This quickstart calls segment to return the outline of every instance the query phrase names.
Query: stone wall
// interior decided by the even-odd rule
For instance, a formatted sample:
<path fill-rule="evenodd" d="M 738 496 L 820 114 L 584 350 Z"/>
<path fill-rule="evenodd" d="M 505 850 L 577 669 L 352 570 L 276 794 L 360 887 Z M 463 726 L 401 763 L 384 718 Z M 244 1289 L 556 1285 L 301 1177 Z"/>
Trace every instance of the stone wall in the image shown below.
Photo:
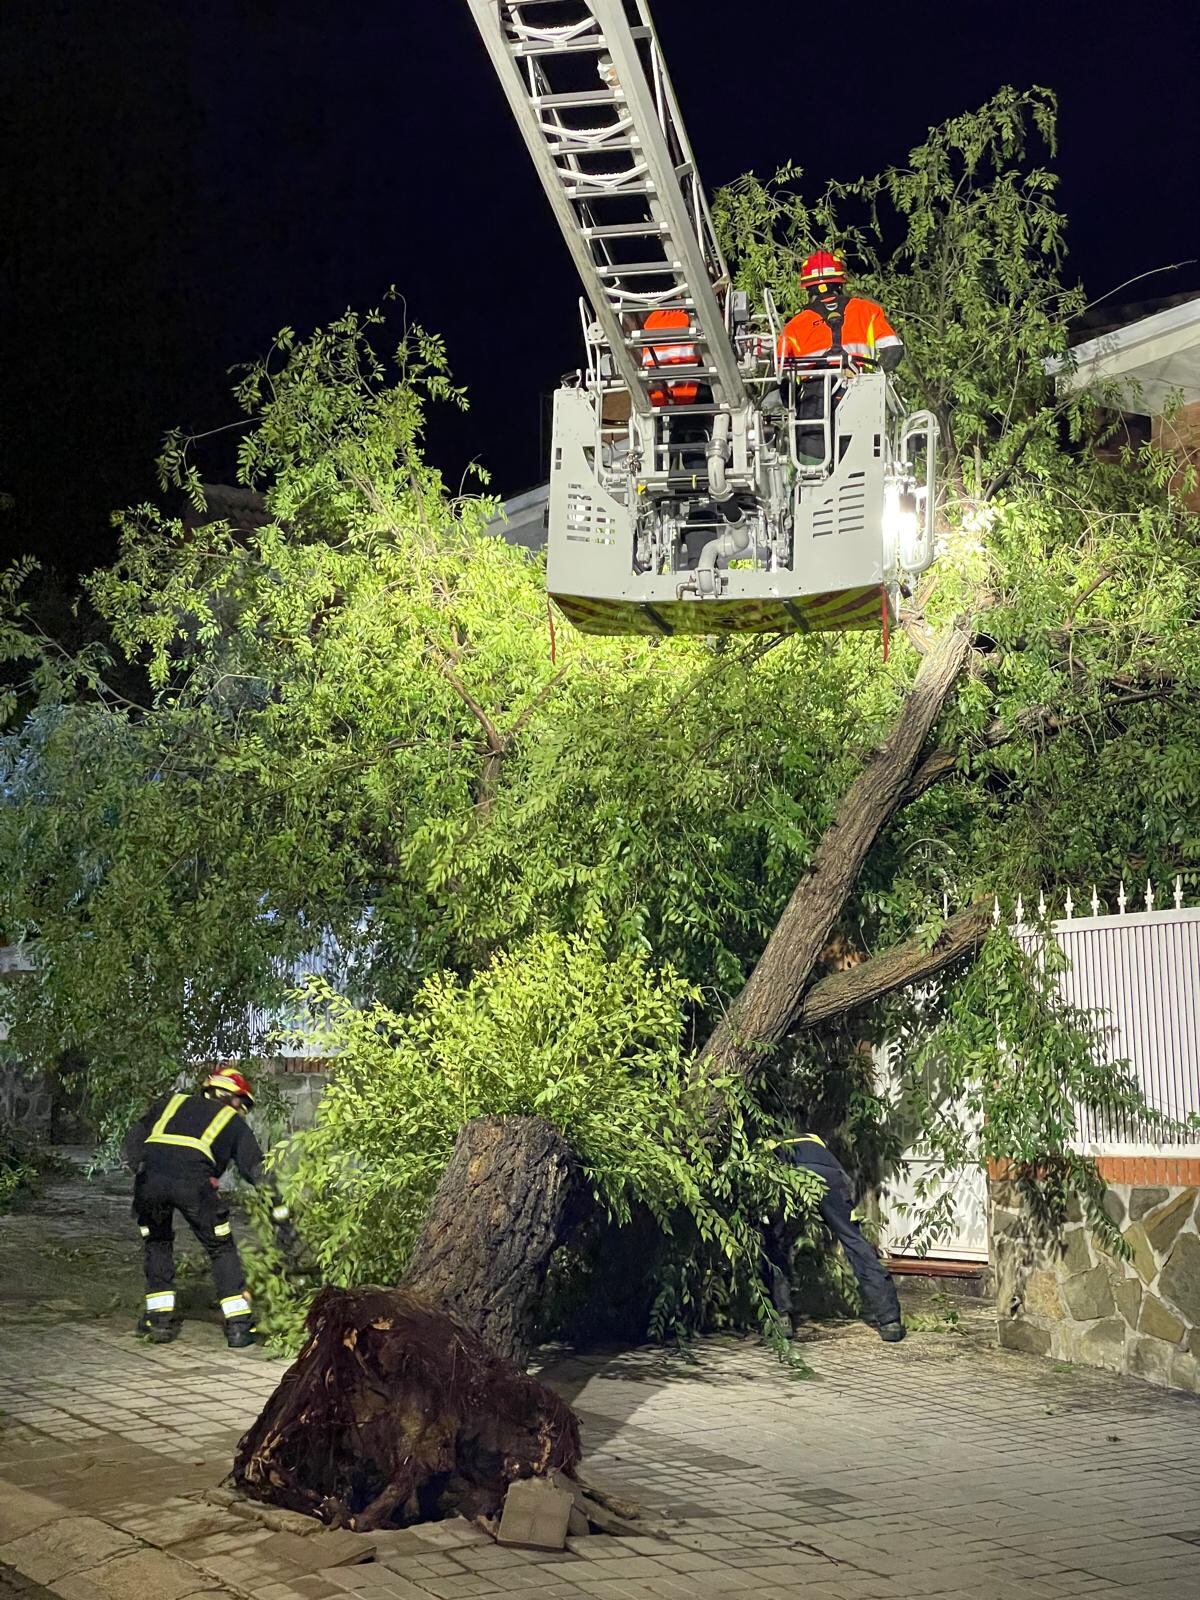
<path fill-rule="evenodd" d="M 1049 1233 L 1008 1178 L 994 1178 L 990 1184 L 992 1262 L 996 1277 L 1000 1343 L 1010 1348 L 1117 1371 L 1200 1395 L 1200 1162 L 1174 1161 L 1108 1164 L 1100 1163 L 1107 1185 L 1105 1209 L 1119 1228 L 1131 1252 L 1129 1260 L 1116 1258 L 1084 1222 L 1077 1202 L 1072 1205 L 1065 1228 Z"/>
<path fill-rule="evenodd" d="M 44 1074 L 27 1071 L 17 1063 L 0 1060 L 0 1126 L 11 1128 L 28 1137 L 45 1138 L 50 1136 L 53 1112 L 53 1095 L 49 1079 Z"/>
<path fill-rule="evenodd" d="M 291 1060 L 275 1063 L 273 1074 L 275 1083 L 286 1108 L 287 1132 L 293 1133 L 311 1126 L 322 1094 L 329 1079 L 326 1062 L 305 1063 L 297 1067 Z"/>
<path fill-rule="evenodd" d="M 218 1061 L 207 1063 L 207 1071 L 233 1067 L 246 1072 L 259 1091 L 261 1105 L 251 1115 L 251 1124 L 264 1150 L 281 1138 L 311 1126 L 321 1097 L 330 1077 L 331 1062 L 325 1058 L 289 1057 L 260 1059 L 251 1063 Z M 264 1076 L 270 1079 L 269 1092 L 261 1085 Z"/>

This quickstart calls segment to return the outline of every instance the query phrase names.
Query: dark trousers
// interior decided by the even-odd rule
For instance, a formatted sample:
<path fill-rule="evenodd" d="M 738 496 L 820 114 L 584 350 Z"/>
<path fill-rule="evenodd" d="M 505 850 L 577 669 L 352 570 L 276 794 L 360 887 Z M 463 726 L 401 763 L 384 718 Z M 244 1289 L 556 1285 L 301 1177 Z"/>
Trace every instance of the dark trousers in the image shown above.
<path fill-rule="evenodd" d="M 179 1211 L 209 1258 L 215 1286 L 227 1319 L 249 1314 L 237 1307 L 227 1309 L 226 1303 L 245 1296 L 245 1281 L 242 1266 L 232 1234 L 228 1210 L 208 1176 L 174 1175 L 164 1172 L 147 1171 L 139 1174 L 135 1184 L 133 1212 L 144 1240 L 144 1270 L 148 1294 L 172 1290 L 175 1276 L 174 1247 L 174 1212 Z"/>
<path fill-rule="evenodd" d="M 834 1156 L 822 1145 L 807 1141 L 783 1147 L 783 1157 L 818 1174 L 827 1186 L 819 1207 L 822 1219 L 844 1251 L 856 1279 L 863 1302 L 866 1320 L 878 1326 L 902 1320 L 896 1288 L 874 1249 L 852 1216 L 853 1198 L 849 1177 Z M 765 1241 L 769 1283 L 777 1312 L 785 1316 L 791 1313 L 790 1249 L 781 1229 L 776 1225 L 769 1230 Z"/>

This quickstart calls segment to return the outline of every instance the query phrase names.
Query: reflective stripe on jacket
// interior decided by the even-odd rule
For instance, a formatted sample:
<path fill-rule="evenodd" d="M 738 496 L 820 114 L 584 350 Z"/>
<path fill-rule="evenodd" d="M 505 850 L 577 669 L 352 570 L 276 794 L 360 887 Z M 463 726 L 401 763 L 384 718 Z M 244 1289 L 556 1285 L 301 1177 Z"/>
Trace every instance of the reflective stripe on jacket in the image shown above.
<path fill-rule="evenodd" d="M 818 356 L 839 347 L 851 355 L 874 360 L 879 351 L 889 348 L 902 348 L 902 342 L 890 324 L 882 308 L 866 298 L 855 296 L 844 302 L 838 301 L 836 321 L 840 324 L 840 337 L 836 337 L 834 328 L 822 313 L 818 303 L 811 303 L 786 324 L 779 337 L 779 354 L 782 359 Z"/>
<path fill-rule="evenodd" d="M 232 1162 L 245 1180 L 256 1185 L 263 1181 L 263 1154 L 251 1126 L 235 1106 L 203 1094 L 175 1092 L 156 1100 L 127 1134 L 122 1151 L 131 1170 L 136 1171 L 143 1166 L 182 1172 L 190 1168 L 197 1177 L 219 1177 Z"/>
<path fill-rule="evenodd" d="M 171 1127 L 180 1112 L 191 1103 L 196 1104 L 198 1097 L 176 1092 L 170 1098 L 146 1139 L 145 1144 L 170 1145 L 195 1150 L 209 1160 L 213 1160 L 213 1146 L 219 1134 L 239 1112 L 234 1105 L 221 1105 L 197 1133 L 185 1133 Z M 195 1127 L 195 1117 L 185 1117 L 185 1121 Z M 211 1103 L 201 1101 L 207 1111 Z"/>
<path fill-rule="evenodd" d="M 700 362 L 696 344 L 679 343 L 647 345 L 642 349 L 642 366 L 648 369 L 678 365 L 694 366 Z M 699 385 L 690 379 L 676 382 L 666 382 L 652 386 L 650 390 L 651 403 L 656 406 L 665 404 L 669 398 L 672 402 L 687 404 L 695 401 L 699 392 Z M 690 316 L 685 310 L 657 310 L 649 313 L 643 325 L 644 331 L 659 331 L 671 329 L 686 330 L 690 328 Z"/>

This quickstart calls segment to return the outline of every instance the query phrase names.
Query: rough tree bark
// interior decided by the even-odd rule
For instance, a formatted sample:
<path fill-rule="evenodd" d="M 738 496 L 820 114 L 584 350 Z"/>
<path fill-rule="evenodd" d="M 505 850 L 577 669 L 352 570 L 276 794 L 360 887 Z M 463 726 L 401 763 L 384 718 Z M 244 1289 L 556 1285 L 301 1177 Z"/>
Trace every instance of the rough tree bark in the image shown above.
<path fill-rule="evenodd" d="M 925 655 L 891 732 L 850 787 L 817 848 L 810 867 L 797 886 L 744 987 L 706 1045 L 701 1059 L 708 1074 L 747 1073 L 792 1027 L 817 960 L 874 841 L 904 800 L 921 752 L 948 695 L 970 657 L 972 640 L 964 624 L 944 631 Z"/>
<path fill-rule="evenodd" d="M 990 907 L 978 902 L 948 920 L 929 949 L 916 939 L 885 950 L 855 966 L 819 980 L 804 993 L 791 1025 L 796 1031 L 827 1023 L 893 992 L 926 981 L 977 950 L 994 924 Z"/>
<path fill-rule="evenodd" d="M 559 1133 L 539 1117 L 478 1118 L 462 1129 L 441 1179 L 404 1280 L 405 1289 L 431 1304 L 443 1306 L 495 1351 L 522 1367 L 528 1357 L 531 1319 L 553 1253 L 570 1223 L 579 1172 L 573 1152 Z"/>
<path fill-rule="evenodd" d="M 400 1288 L 325 1289 L 309 1314 L 307 1344 L 238 1448 L 232 1481 L 250 1496 L 364 1530 L 458 1512 L 469 1517 L 497 1514 L 509 1481 L 554 1468 L 570 1472 L 580 1456 L 577 1423 L 568 1405 L 521 1370 L 528 1356 L 531 1318 L 553 1253 L 570 1225 L 578 1184 L 577 1162 L 565 1139 L 540 1117 L 479 1118 L 461 1129 Z"/>

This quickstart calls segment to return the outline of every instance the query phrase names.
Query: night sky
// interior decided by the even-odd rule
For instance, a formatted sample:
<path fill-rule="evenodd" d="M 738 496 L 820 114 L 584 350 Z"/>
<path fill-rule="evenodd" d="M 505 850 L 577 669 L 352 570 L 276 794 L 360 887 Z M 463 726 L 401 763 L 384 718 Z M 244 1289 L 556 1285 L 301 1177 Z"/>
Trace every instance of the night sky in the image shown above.
<path fill-rule="evenodd" d="M 473 396 L 469 419 L 436 418 L 429 450 L 454 483 L 472 455 L 485 461 L 505 494 L 540 481 L 543 398 L 579 359 L 576 278 L 463 0 L 4 0 L 0 8 L 0 114 L 3 130 L 0 488 L 15 501 L 0 517 L 4 550 L 31 550 L 69 572 L 111 556 L 107 511 L 151 494 L 156 443 L 169 425 L 209 430 L 235 419 L 225 369 L 260 352 L 283 323 L 305 331 L 351 305 L 366 308 L 394 281 L 414 318 L 446 334 L 455 376 Z M 656 0 L 654 12 L 700 165 L 710 189 L 752 167 L 765 175 L 790 157 L 820 179 L 857 176 L 901 159 L 930 124 L 979 104 L 1004 83 L 1048 85 L 1061 96 L 1062 202 L 1071 219 L 1072 267 L 1096 295 L 1154 267 L 1200 254 L 1195 5 L 932 3 L 888 7 Z M 1123 300 L 1200 288 L 1195 265 L 1124 292 Z M 204 467 L 229 479 L 232 471 L 211 446 Z"/>

